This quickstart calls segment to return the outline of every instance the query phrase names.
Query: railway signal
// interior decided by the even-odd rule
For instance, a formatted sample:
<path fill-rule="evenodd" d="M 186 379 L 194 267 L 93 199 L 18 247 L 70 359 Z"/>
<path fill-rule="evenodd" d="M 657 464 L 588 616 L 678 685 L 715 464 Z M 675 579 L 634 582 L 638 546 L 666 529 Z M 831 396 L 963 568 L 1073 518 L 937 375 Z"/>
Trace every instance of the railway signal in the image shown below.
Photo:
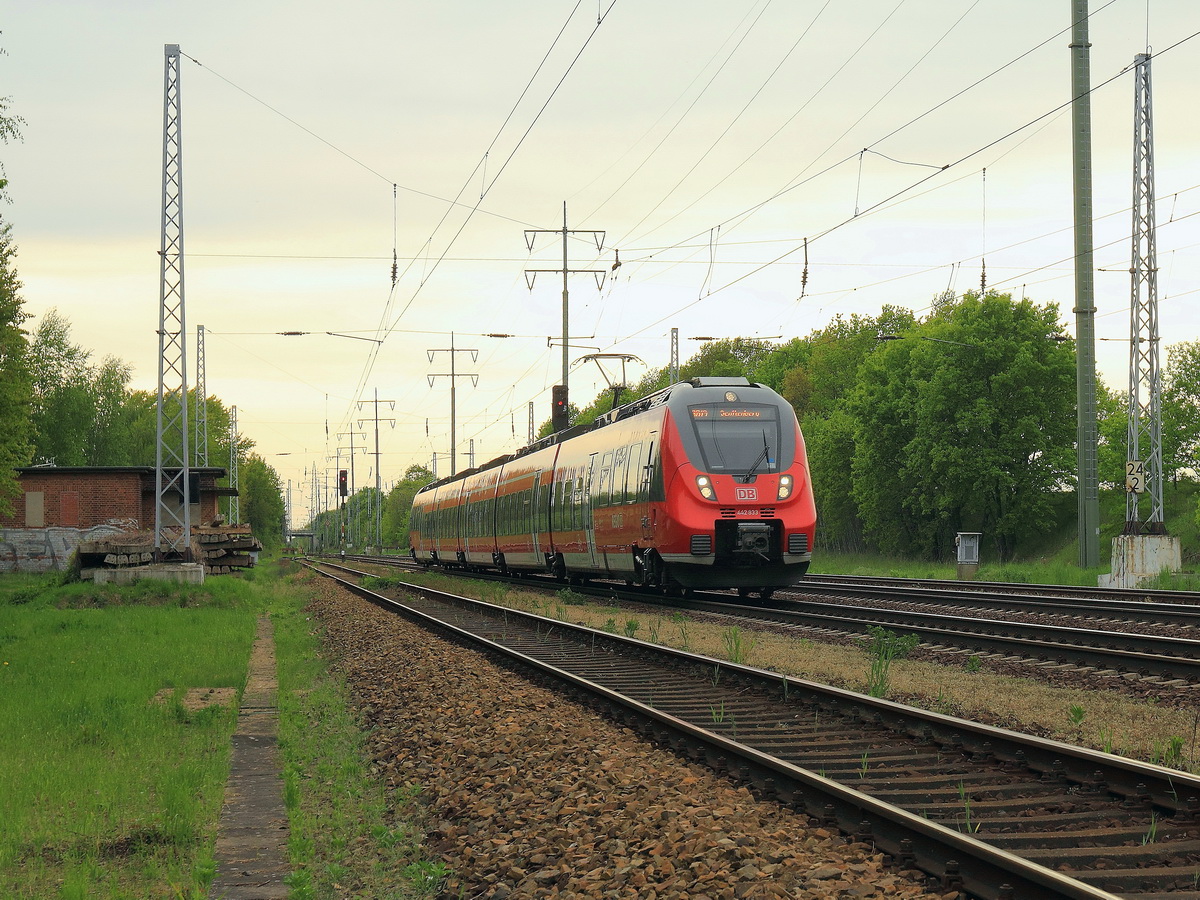
<path fill-rule="evenodd" d="M 554 433 L 564 430 L 569 426 L 567 400 L 567 385 L 553 385 L 552 390 L 552 400 L 551 423 Z"/>

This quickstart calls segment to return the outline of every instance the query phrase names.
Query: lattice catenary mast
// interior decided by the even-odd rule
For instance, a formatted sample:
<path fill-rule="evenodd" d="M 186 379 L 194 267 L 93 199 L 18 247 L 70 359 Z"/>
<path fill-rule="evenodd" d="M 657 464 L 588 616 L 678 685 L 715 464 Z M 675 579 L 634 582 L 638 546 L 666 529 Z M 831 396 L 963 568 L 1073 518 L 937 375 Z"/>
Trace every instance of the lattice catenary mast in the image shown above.
<path fill-rule="evenodd" d="M 238 524 L 240 515 L 238 460 L 238 435 L 237 408 L 234 404 L 230 409 L 230 421 L 229 430 L 230 452 L 229 481 L 233 492 L 229 500 L 229 525 Z"/>
<path fill-rule="evenodd" d="M 205 330 L 203 325 L 197 325 L 196 392 L 197 400 L 194 451 L 195 466 L 200 467 L 208 467 L 208 428 L 205 362 Z"/>
<path fill-rule="evenodd" d="M 162 218 L 160 254 L 159 357 L 156 427 L 155 557 L 159 560 L 190 560 L 191 530 L 187 407 L 186 324 L 184 297 L 184 250 L 180 70 L 180 53 L 178 44 L 166 44 L 165 49 L 162 192 Z"/>
<path fill-rule="evenodd" d="M 1134 157 L 1132 223 L 1130 356 L 1127 443 L 1127 493 L 1125 534 L 1166 534 L 1163 503 L 1163 471 L 1161 425 L 1158 305 L 1151 79 L 1151 58 L 1147 53 L 1135 56 Z M 1149 510 L 1143 519 L 1139 513 L 1139 499 L 1144 492 L 1149 501 Z"/>
<path fill-rule="evenodd" d="M 679 360 L 679 331 L 677 327 L 672 327 L 670 333 L 669 383 L 673 384 L 678 381 L 680 365 Z"/>

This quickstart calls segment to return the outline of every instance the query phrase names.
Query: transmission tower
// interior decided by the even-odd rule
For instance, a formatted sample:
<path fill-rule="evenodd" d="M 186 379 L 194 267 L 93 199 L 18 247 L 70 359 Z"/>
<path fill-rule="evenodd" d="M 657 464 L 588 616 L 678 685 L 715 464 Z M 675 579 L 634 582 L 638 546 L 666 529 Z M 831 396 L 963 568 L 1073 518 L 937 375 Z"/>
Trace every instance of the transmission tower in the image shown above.
<path fill-rule="evenodd" d="M 1125 534 L 1166 534 L 1163 504 L 1163 472 L 1161 426 L 1158 306 L 1151 80 L 1151 58 L 1147 53 L 1135 56 L 1134 164 L 1132 222 L 1130 358 L 1127 443 L 1127 493 Z M 1144 492 L 1149 499 L 1149 512 L 1143 519 L 1139 513 L 1139 499 Z"/>
<path fill-rule="evenodd" d="M 190 492 L 187 408 L 186 325 L 184 295 L 184 252 L 180 65 L 180 53 L 178 44 L 166 44 L 165 49 L 161 240 L 160 251 L 159 357 L 156 426 L 155 557 L 159 560 L 191 560 Z"/>
<path fill-rule="evenodd" d="M 195 426 L 194 458 L 196 467 L 208 467 L 208 426 L 205 363 L 205 330 L 203 325 L 197 325 L 196 383 L 197 403 L 197 412 Z"/>

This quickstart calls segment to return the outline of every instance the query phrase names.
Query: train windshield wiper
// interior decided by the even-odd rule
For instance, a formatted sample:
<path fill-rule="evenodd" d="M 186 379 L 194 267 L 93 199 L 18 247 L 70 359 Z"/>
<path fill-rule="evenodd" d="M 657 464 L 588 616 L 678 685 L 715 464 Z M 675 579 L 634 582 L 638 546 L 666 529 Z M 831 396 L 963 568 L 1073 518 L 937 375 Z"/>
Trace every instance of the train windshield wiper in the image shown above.
<path fill-rule="evenodd" d="M 741 478 L 742 483 L 750 483 L 754 477 L 755 471 L 760 463 L 767 461 L 769 467 L 769 449 L 768 442 L 765 430 L 763 432 L 763 449 L 756 458 L 747 471 Z"/>

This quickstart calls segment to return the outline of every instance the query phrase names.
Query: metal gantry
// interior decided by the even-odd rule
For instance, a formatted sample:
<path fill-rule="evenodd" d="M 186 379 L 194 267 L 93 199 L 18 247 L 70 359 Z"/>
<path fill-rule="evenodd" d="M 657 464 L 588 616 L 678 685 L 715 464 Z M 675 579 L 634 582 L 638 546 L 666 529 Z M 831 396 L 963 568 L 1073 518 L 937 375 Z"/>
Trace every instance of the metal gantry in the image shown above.
<path fill-rule="evenodd" d="M 1127 493 L 1125 534 L 1165 534 L 1163 499 L 1163 471 L 1161 425 L 1158 304 L 1151 78 L 1151 58 L 1147 53 L 1135 56 L 1134 156 L 1132 222 L 1130 354 L 1127 442 Z M 1139 499 L 1144 492 L 1149 501 L 1149 511 L 1143 517 L 1139 512 Z"/>
<path fill-rule="evenodd" d="M 162 211 L 160 257 L 159 354 L 156 429 L 155 557 L 159 560 L 191 560 L 191 534 L 186 346 L 187 335 L 184 296 L 184 258 L 180 54 L 178 44 L 166 44 L 165 52 L 162 189 Z"/>

